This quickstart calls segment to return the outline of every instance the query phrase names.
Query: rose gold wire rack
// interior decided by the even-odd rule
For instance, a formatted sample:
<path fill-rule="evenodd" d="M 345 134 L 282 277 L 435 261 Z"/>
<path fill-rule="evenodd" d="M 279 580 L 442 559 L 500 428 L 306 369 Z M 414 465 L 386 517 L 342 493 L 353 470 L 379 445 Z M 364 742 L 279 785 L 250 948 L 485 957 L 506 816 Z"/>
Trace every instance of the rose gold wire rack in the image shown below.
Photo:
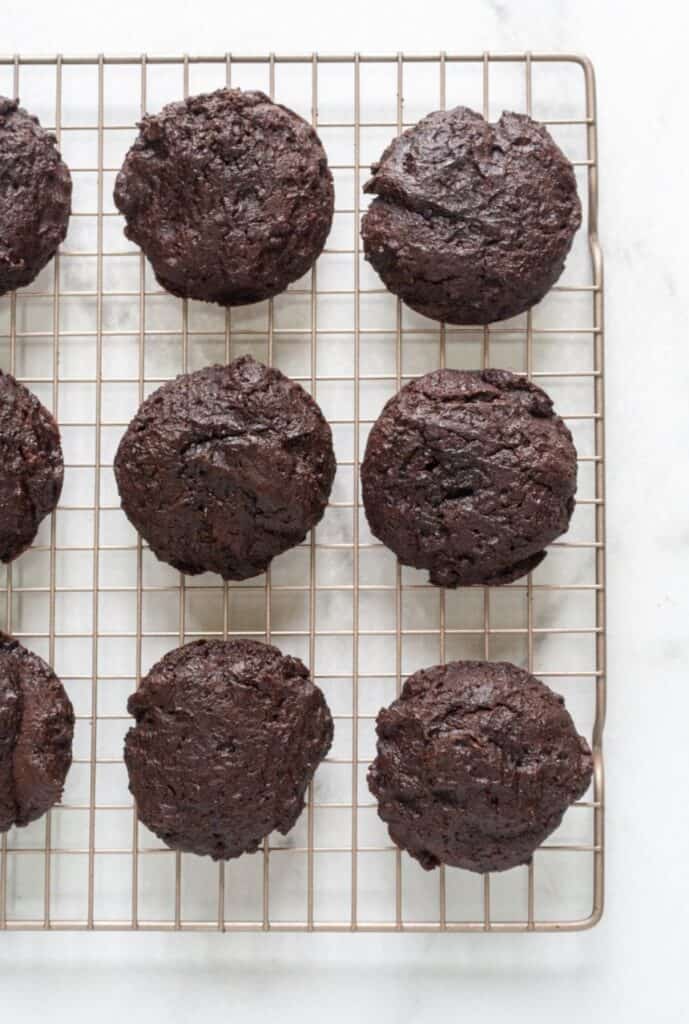
<path fill-rule="evenodd" d="M 2 836 L 0 850 L 0 930 L 45 929 L 424 931 L 535 931 L 584 929 L 598 922 L 603 908 L 603 791 L 602 736 L 605 703 L 603 273 L 597 230 L 598 178 L 594 72 L 589 60 L 572 54 L 437 54 L 433 55 L 85 57 L 0 58 L 0 94 L 15 95 L 55 133 L 74 178 L 74 214 L 63 250 L 30 288 L 0 299 L 0 362 L 51 406 L 60 421 L 67 469 L 61 504 L 31 550 L 4 571 L 0 598 L 4 627 L 52 663 L 70 691 L 77 715 L 75 758 L 62 803 L 37 824 Z M 575 435 L 580 455 L 580 494 L 572 528 L 533 575 L 506 588 L 445 592 L 429 587 L 421 574 L 402 568 L 368 533 L 360 505 L 358 468 L 367 430 L 387 398 L 404 380 L 438 366 L 505 366 L 535 378 L 549 390 Z M 504 108 L 525 111 L 547 124 L 575 166 L 586 217 L 563 277 L 543 303 L 522 317 L 483 329 L 446 327 L 415 316 L 385 291 L 360 256 L 359 227 L 366 170 L 393 135 L 431 110 L 462 102 L 493 118 Z M 213 576 L 185 579 L 154 560 L 120 513 L 110 470 L 115 444 L 142 397 L 166 378 L 246 351 L 279 366 L 315 394 L 333 426 L 339 467 L 331 508 L 306 543 L 276 560 L 265 578 L 224 586 Z M 113 180 L 141 114 L 180 96 L 226 85 L 260 88 L 309 118 L 324 140 L 336 181 L 336 215 L 328 246 L 311 274 L 271 302 L 226 312 L 176 300 L 158 289 L 141 254 L 127 242 L 111 199 Z M 445 868 L 428 875 L 391 845 L 365 785 L 365 772 L 374 750 L 374 713 L 397 694 L 404 676 L 424 664 L 457 657 L 506 658 L 524 665 L 560 690 L 594 750 L 594 784 L 526 867 L 487 877 Z M 336 743 L 310 789 L 307 808 L 290 836 L 270 836 L 259 853 L 224 865 L 167 851 L 136 819 L 121 759 L 128 693 L 154 660 L 176 644 L 202 636 L 259 636 L 304 659 L 325 691 L 336 719 Z"/>

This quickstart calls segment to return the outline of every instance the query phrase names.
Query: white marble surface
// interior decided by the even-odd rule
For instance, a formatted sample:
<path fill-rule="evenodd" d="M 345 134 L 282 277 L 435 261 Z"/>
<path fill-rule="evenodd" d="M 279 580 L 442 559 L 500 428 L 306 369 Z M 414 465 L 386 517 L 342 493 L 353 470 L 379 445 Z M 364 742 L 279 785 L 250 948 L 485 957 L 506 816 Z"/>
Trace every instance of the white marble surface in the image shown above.
<path fill-rule="evenodd" d="M 503 2 L 448 4 L 432 0 L 406 14 L 398 3 L 348 3 L 345 8 L 293 0 L 236 8 L 217 2 L 90 3 L 5 0 L 0 15 L 2 51 L 36 53 L 70 52 L 328 51 L 546 50 L 587 52 L 598 73 L 601 174 L 601 233 L 606 259 L 609 576 L 609 711 L 606 735 L 607 781 L 607 908 L 602 924 L 591 933 L 557 936 L 310 936 L 0 935 L 0 983 L 3 1019 L 85 1021 L 153 1020 L 188 1021 L 196 1014 L 291 1020 L 427 1020 L 479 1012 L 484 1022 L 522 1015 L 532 1020 L 685 1019 L 689 1006 L 685 979 L 686 933 L 683 915 L 689 899 L 689 817 L 686 794 L 689 771 L 687 659 L 689 553 L 687 448 L 689 440 L 689 294 L 683 238 L 688 226 L 685 174 L 687 148 L 681 5 L 671 2 Z"/>

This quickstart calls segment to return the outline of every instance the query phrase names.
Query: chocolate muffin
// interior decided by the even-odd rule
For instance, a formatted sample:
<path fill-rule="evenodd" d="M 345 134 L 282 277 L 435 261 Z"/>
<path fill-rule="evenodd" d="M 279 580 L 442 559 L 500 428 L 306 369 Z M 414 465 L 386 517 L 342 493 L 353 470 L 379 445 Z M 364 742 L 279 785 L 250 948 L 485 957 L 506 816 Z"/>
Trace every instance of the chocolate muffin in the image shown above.
<path fill-rule="evenodd" d="M 333 181 L 322 145 L 314 130 L 300 116 L 257 91 L 223 89 L 167 105 L 159 114 L 146 116 L 116 180 L 114 200 L 126 219 L 126 235 L 144 250 L 162 287 L 176 295 L 231 306 L 253 303 L 274 296 L 309 270 L 323 248 L 330 229 L 334 205 Z"/>
<path fill-rule="evenodd" d="M 61 493 L 64 469 L 59 430 L 53 417 L 34 394 L 8 374 L 0 372 L 0 562 L 10 562 L 30 546 L 43 519 L 55 509 Z"/>
<path fill-rule="evenodd" d="M 5 634 L 0 632 L 0 834 L 14 826 L 25 826 L 39 818 L 60 800 L 68 771 L 71 765 L 74 716 L 72 706 L 60 681 L 42 659 Z"/>
<path fill-rule="evenodd" d="M 483 324 L 515 316 L 539 302 L 560 276 L 575 234 L 582 220 L 573 168 L 544 127 L 525 115 L 504 112 L 496 124 L 487 123 L 480 115 L 462 106 L 451 110 L 433 112 L 393 141 L 380 158 L 363 190 L 376 196 L 361 223 L 365 254 L 388 288 L 412 308 L 427 317 L 455 324 Z"/>
<path fill-rule="evenodd" d="M 274 556 L 301 542 L 308 531 L 323 517 L 336 469 L 330 429 L 315 401 L 300 385 L 246 355 L 225 366 L 212 366 L 166 383 L 144 401 L 120 442 L 114 465 L 123 510 L 160 559 L 191 575 L 211 570 L 226 579 L 241 580 L 264 572 Z"/>
<path fill-rule="evenodd" d="M 55 138 L 42 129 L 38 120 L 18 106 L 18 101 L 0 97 L 0 295 L 31 283 L 51 259 L 66 236 L 71 209 L 72 182 L 68 169 L 60 157 Z"/>
<path fill-rule="evenodd" d="M 304 795 L 317 767 L 330 749 L 334 725 L 322 691 L 311 682 L 307 668 L 298 659 L 282 655 L 278 648 L 250 640 L 214 641 L 200 640 L 167 653 L 151 670 L 127 704 L 136 721 L 125 740 L 125 761 L 140 820 L 171 848 L 227 860 L 257 850 L 264 837 L 276 829 L 285 834 L 294 826 L 304 806 Z"/>
<path fill-rule="evenodd" d="M 529 862 L 533 852 L 558 825 L 570 804 L 584 795 L 592 775 L 592 757 L 587 742 L 578 735 L 562 698 L 525 671 L 509 663 L 457 662 L 418 671 L 405 682 L 400 698 L 377 715 L 377 756 L 367 775 L 370 790 L 378 800 L 380 817 L 387 823 L 391 839 L 427 869 L 443 864 L 479 872 L 500 871 Z"/>
<path fill-rule="evenodd" d="M 387 403 L 370 433 L 361 470 L 363 502 L 371 531 L 396 554 L 402 563 L 430 571 L 430 583 L 450 588 L 472 584 L 497 585 L 509 583 L 534 569 L 546 557 L 545 546 L 566 531 L 575 505 L 577 456 L 570 432 L 553 410 L 551 399 L 541 389 L 524 378 L 502 370 L 467 371 L 437 370 L 407 384 Z"/>

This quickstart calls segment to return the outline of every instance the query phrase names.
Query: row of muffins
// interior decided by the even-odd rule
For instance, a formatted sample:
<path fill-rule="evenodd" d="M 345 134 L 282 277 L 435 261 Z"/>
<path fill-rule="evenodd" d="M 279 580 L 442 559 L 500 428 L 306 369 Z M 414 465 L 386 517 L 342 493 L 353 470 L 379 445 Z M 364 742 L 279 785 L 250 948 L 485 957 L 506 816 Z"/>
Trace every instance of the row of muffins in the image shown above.
<path fill-rule="evenodd" d="M 426 317 L 455 324 L 483 324 L 515 316 L 537 303 L 559 278 L 582 216 L 573 168 L 544 127 L 525 115 L 505 112 L 495 125 L 464 106 L 432 113 L 389 143 L 363 190 L 374 197 L 360 225 L 364 252 L 389 289 Z M 170 104 L 157 114 L 145 116 L 115 182 L 114 202 L 126 219 L 125 234 L 144 251 L 162 288 L 181 297 L 234 306 L 257 302 L 277 295 L 309 271 L 326 244 L 335 208 L 333 178 L 323 146 L 314 129 L 297 114 L 257 91 L 223 89 Z M 0 141 L 3 183 L 1 200 L 0 295 L 31 283 L 67 235 L 73 182 L 52 137 L 14 100 L 0 97 Z"/>
<path fill-rule="evenodd" d="M 440 371 L 411 382 L 389 401 L 370 433 L 361 472 L 363 504 L 371 529 L 404 563 L 428 570 L 434 585 L 502 584 L 523 576 L 543 559 L 546 545 L 567 529 L 574 505 L 577 455 L 569 433 L 542 389 L 507 371 Z M 169 381 L 144 401 L 119 444 L 114 467 L 124 512 L 158 557 L 186 573 L 217 572 L 225 579 L 245 579 L 265 571 L 274 556 L 301 542 L 325 512 L 336 469 L 331 431 L 314 399 L 280 372 L 246 357 Z M 494 127 L 464 108 L 430 115 L 388 147 L 365 189 L 377 195 L 361 225 L 366 254 L 391 290 L 424 314 L 457 323 L 480 323 L 513 315 L 538 301 L 559 275 L 581 215 L 572 170 L 543 127 L 519 115 L 505 114 Z M 324 246 L 334 209 L 332 178 L 318 136 L 298 116 L 257 93 L 223 90 L 166 107 L 157 117 L 147 117 L 116 181 L 115 198 L 127 221 L 126 233 L 145 251 L 162 286 L 175 294 L 233 306 L 275 295 L 308 270 Z M 591 755 L 558 696 L 523 670 L 505 663 L 456 662 L 415 673 L 396 701 L 377 716 L 378 750 L 368 781 L 393 840 L 428 868 L 444 863 L 486 872 L 525 863 L 591 781 Z M 126 736 L 125 759 L 140 819 L 173 848 L 225 859 L 255 850 L 271 830 L 289 831 L 303 808 L 306 789 L 332 742 L 333 724 L 324 696 L 300 661 L 256 641 L 200 641 L 172 651 L 153 667 L 127 705 L 136 723 Z M 35 820 L 59 798 L 71 760 L 73 713 L 64 689 L 46 664 L 8 637 L 0 641 L 0 831 Z M 71 184 L 52 140 L 16 103 L 0 100 L 0 134 L 7 136 L 12 200 L 0 207 L 0 291 L 30 283 L 66 233 Z M 38 400 L 8 374 L 0 377 L 0 557 L 6 562 L 23 552 L 59 498 L 63 470 L 57 425 Z"/>
<path fill-rule="evenodd" d="M 368 783 L 393 842 L 429 870 L 443 864 L 484 873 L 527 864 L 536 848 L 558 827 L 567 808 L 587 791 L 592 771 L 591 752 L 584 738 L 578 735 L 562 698 L 527 672 L 509 663 L 458 661 L 421 670 L 407 679 L 397 700 L 377 714 L 377 756 L 368 769 Z M 167 653 L 146 675 L 126 706 L 136 722 L 125 737 L 124 758 L 139 820 L 172 849 L 225 861 L 255 851 L 272 832 L 289 833 L 303 811 L 306 791 L 333 741 L 333 720 L 324 695 L 301 660 L 281 653 L 276 647 L 251 640 L 198 640 Z M 71 763 L 74 711 L 61 683 L 41 658 L 0 633 L 0 833 L 36 821 L 60 799 Z"/>
<path fill-rule="evenodd" d="M 568 431 L 541 390 L 503 371 L 465 372 L 445 370 L 411 382 L 387 404 L 370 434 L 361 470 L 365 511 L 373 529 L 407 563 L 426 567 L 435 585 L 506 582 L 527 572 L 544 557 L 545 528 L 560 533 L 572 512 L 577 458 Z M 171 380 L 147 398 L 125 433 L 114 462 L 123 508 L 158 556 L 187 574 L 213 570 L 227 579 L 245 579 L 265 571 L 275 555 L 300 542 L 324 512 L 336 468 L 330 430 L 315 401 L 297 383 L 247 357 Z M 369 772 L 369 784 L 394 841 L 428 868 L 443 863 L 484 871 L 505 869 L 525 861 L 590 783 L 591 754 L 557 695 L 520 668 L 503 663 L 456 662 L 422 671 L 408 680 L 399 699 L 378 715 L 378 755 Z M 127 705 L 137 724 L 126 737 L 125 758 L 140 819 L 173 848 L 226 859 L 254 849 L 274 829 L 289 831 L 303 808 L 304 792 L 332 742 L 333 724 L 325 699 L 301 662 L 268 645 L 247 641 L 200 641 L 170 652 L 151 671 Z M 69 764 L 65 743 L 71 739 L 71 708 L 53 673 L 36 657 L 9 640 L 0 658 L 15 665 L 0 688 L 0 720 L 7 731 L 6 787 L 22 778 L 17 751 L 30 750 L 37 761 L 41 796 L 3 824 L 23 824 L 55 802 Z M 22 487 L 37 494 L 62 473 L 57 428 L 35 397 L 8 375 L 1 375 L 0 392 L 33 411 L 16 420 L 41 485 L 33 487 L 22 462 Z M 27 675 L 47 680 L 35 715 L 3 721 L 3 701 L 20 702 Z M 42 728 L 43 742 L 21 741 L 23 728 Z M 27 425 L 33 417 L 42 430 L 29 439 Z"/>
<path fill-rule="evenodd" d="M 532 570 L 544 559 L 546 546 L 567 530 L 575 504 L 578 456 L 570 433 L 543 390 L 522 377 L 500 370 L 468 371 L 441 369 L 411 381 L 389 400 L 370 431 L 361 468 L 363 506 L 372 532 L 406 565 L 428 570 L 432 584 L 447 587 L 508 584 Z M 264 573 L 275 556 L 302 542 L 325 513 L 337 468 L 331 429 L 314 398 L 298 383 L 246 355 L 226 365 L 213 365 L 167 382 L 145 399 L 122 437 L 113 463 L 123 511 L 159 559 L 190 575 L 213 571 L 227 580 L 242 580 Z M 58 505 L 64 470 L 59 430 L 51 414 L 23 384 L 0 370 L 0 561 L 10 562 L 32 543 L 41 521 Z"/>

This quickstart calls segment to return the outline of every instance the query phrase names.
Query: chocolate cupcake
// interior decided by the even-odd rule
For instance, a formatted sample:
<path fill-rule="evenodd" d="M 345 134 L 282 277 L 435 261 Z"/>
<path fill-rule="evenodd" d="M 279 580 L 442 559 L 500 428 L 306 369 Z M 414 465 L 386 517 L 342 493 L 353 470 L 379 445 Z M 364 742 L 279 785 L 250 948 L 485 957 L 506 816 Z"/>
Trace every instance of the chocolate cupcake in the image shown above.
<path fill-rule="evenodd" d="M 66 236 L 71 209 L 72 182 L 68 169 L 61 158 L 54 137 L 43 130 L 37 119 L 18 106 L 18 101 L 0 97 L 0 295 L 30 284 L 51 259 Z"/>
<path fill-rule="evenodd" d="M 582 215 L 573 168 L 545 128 L 525 115 L 504 112 L 496 124 L 489 124 L 480 115 L 462 106 L 451 110 L 434 112 L 390 143 L 363 190 L 376 196 L 361 223 L 365 254 L 387 287 L 411 308 L 428 317 L 455 324 L 484 324 L 515 316 L 539 302 L 560 276 Z"/>
<path fill-rule="evenodd" d="M 323 148 L 314 130 L 296 113 L 272 101 L 261 92 L 223 89 L 167 105 L 159 114 L 146 116 L 116 180 L 114 200 L 126 219 L 126 235 L 144 250 L 162 287 L 176 295 L 231 306 L 253 303 L 278 294 L 309 270 L 323 248 L 331 225 L 334 206 L 333 183 Z"/>
<path fill-rule="evenodd" d="M 61 683 L 52 670 L 42 659 L 5 634 L 0 633 L 0 833 L 8 831 L 13 825 L 25 826 L 39 818 L 60 800 L 68 771 L 71 765 L 74 715 L 71 703 Z"/>
<path fill-rule="evenodd" d="M 34 394 L 8 374 L 0 372 L 0 562 L 10 562 L 30 546 L 43 519 L 56 509 L 62 489 L 64 469 L 59 430 L 53 417 Z"/>
<path fill-rule="evenodd" d="M 361 472 L 363 501 L 370 529 L 405 564 L 429 571 L 432 584 L 449 587 L 477 584 L 494 585 L 509 583 L 534 569 L 546 557 L 545 547 L 567 530 L 575 505 L 577 455 L 569 430 L 553 410 L 551 399 L 536 384 L 503 370 L 463 371 L 444 369 L 412 381 L 388 402 L 370 432 Z"/>
<path fill-rule="evenodd" d="M 333 734 L 332 719 L 321 690 L 311 682 L 307 668 L 298 659 L 282 655 L 278 648 L 250 640 L 216 641 L 199 640 L 170 652 L 153 667 L 127 705 L 137 723 L 126 736 L 125 761 L 140 820 L 171 848 L 227 860 L 257 850 L 263 839 L 276 829 L 285 835 L 295 824 L 303 808 L 306 790 L 318 765 L 329 751 Z"/>
<path fill-rule="evenodd" d="M 393 841 L 429 870 L 441 864 L 482 872 L 499 871 L 528 863 L 535 849 L 558 827 L 567 808 L 587 791 L 592 773 L 592 756 L 586 740 L 578 735 L 562 698 L 525 671 L 509 663 L 455 662 L 419 671 L 406 680 L 400 698 L 379 713 L 377 756 L 369 771 L 368 782 Z"/>
<path fill-rule="evenodd" d="M 166 383 L 144 401 L 121 441 L 113 464 L 124 512 L 158 557 L 185 573 L 217 572 L 225 579 L 242 580 L 264 572 L 275 556 L 301 542 L 322 516 L 328 500 L 336 468 L 331 432 L 317 404 L 299 384 L 245 355 L 226 366 L 212 366 Z"/>

